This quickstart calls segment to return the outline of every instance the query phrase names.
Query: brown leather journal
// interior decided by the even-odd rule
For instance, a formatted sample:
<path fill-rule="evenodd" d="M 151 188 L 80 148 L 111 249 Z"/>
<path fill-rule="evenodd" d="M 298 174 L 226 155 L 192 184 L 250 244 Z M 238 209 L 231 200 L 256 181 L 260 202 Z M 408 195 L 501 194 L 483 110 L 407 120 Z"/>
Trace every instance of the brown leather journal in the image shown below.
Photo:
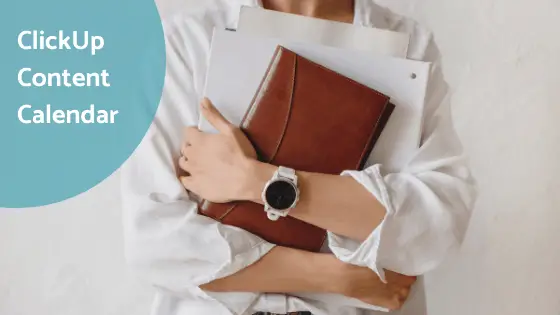
<path fill-rule="evenodd" d="M 345 170 L 356 170 L 361 169 L 393 110 L 389 97 L 313 62 L 283 47 L 279 46 L 274 54 L 268 69 L 240 126 L 256 149 L 259 160 L 276 165 L 289 167 L 297 170 L 333 174 L 339 174 Z M 274 244 L 316 252 L 320 250 L 326 237 L 326 231 L 322 229 L 291 217 L 280 218 L 276 221 L 269 221 L 262 205 L 246 201 L 220 204 L 203 201 L 200 207 L 200 213 L 229 225 L 238 227 L 257 235 Z"/>

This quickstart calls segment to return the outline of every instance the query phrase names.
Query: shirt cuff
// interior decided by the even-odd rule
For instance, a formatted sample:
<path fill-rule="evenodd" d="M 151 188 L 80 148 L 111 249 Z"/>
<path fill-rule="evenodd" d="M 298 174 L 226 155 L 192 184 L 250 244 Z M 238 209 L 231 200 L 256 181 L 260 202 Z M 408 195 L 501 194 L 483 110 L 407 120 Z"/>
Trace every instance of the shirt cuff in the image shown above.
<path fill-rule="evenodd" d="M 256 244 L 248 250 L 234 255 L 226 262 L 216 270 L 214 274 L 206 276 L 200 280 L 200 285 L 211 282 L 215 280 L 227 277 L 236 273 L 244 269 L 253 264 L 259 260 L 277 245 L 275 245 L 265 241 L 261 241 Z M 230 247 L 230 252 L 234 249 Z"/>
<path fill-rule="evenodd" d="M 204 279 L 201 283 L 208 283 L 218 279 L 232 275 L 253 264 L 259 260 L 277 245 L 262 241 L 253 246 L 250 250 L 233 256 L 230 261 L 224 264 L 212 275 Z M 219 303 L 222 307 L 226 308 L 233 314 L 246 314 L 247 310 L 252 306 L 259 297 L 261 293 L 243 292 L 208 292 L 196 287 L 196 296 Z"/>
<path fill-rule="evenodd" d="M 376 197 L 379 202 L 385 207 L 386 211 L 384 219 L 368 237 L 365 241 L 361 243 L 343 236 L 328 231 L 328 238 L 329 248 L 338 259 L 346 263 L 369 268 L 378 274 L 382 281 L 386 282 L 384 270 L 380 265 L 379 249 L 382 236 L 387 218 L 394 213 L 393 208 L 391 204 L 389 195 L 380 171 L 380 165 L 375 165 L 362 171 L 345 171 L 340 175 L 345 176 L 351 176 L 365 188 Z"/>

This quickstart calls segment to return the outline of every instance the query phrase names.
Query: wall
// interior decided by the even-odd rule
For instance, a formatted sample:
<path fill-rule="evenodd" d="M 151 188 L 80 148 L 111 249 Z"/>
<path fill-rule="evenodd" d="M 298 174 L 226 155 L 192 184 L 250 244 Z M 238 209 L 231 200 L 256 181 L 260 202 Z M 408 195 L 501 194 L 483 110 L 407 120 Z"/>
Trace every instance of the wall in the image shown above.
<path fill-rule="evenodd" d="M 465 315 L 526 314 L 551 315 L 560 313 L 560 282 L 556 272 L 560 262 L 560 193 L 560 130 L 557 121 L 560 117 L 560 38 L 560 2 L 553 0 L 384 0 L 385 4 L 399 12 L 411 15 L 432 28 L 444 57 L 445 73 L 453 90 L 454 112 L 457 128 L 471 157 L 473 169 L 479 180 L 481 193 L 463 249 L 426 279 L 428 310 L 431 315 Z M 121 315 L 148 315 L 151 290 L 131 277 L 123 265 L 117 178 L 114 176 L 88 193 L 59 204 L 39 209 L 0 210 L 0 315 Z M 178 0 L 159 0 L 163 14 L 187 4 Z"/>

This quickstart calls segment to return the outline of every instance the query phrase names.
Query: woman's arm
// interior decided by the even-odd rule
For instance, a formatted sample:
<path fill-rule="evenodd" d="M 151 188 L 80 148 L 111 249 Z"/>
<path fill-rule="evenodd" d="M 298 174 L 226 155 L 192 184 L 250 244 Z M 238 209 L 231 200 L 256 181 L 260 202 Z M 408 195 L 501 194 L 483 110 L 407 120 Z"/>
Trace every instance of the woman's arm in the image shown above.
<path fill-rule="evenodd" d="M 257 292 L 280 293 L 311 292 L 329 292 L 334 293 L 337 289 L 330 277 L 324 276 L 336 273 L 336 267 L 335 258 L 331 255 L 313 253 L 301 251 L 283 247 L 275 247 L 266 255 L 252 265 L 228 277 L 216 280 L 208 284 L 201 286 L 202 289 L 215 292 Z"/>
<path fill-rule="evenodd" d="M 437 266 L 449 250 L 461 242 L 465 231 L 476 194 L 475 185 L 453 126 L 448 102 L 445 102 L 446 86 L 439 67 L 434 62 L 429 85 L 422 145 L 403 170 L 395 172 L 384 172 L 382 165 L 373 165 L 362 171 L 347 171 L 338 176 L 300 172 L 301 182 L 300 202 L 290 215 L 329 230 L 329 245 L 337 257 L 345 262 L 368 267 L 376 271 L 383 277 L 383 269 L 390 269 L 404 274 L 413 275 L 423 274 Z M 194 141 L 183 143 L 184 156 L 178 164 L 192 175 L 182 178 L 183 186 L 212 201 L 247 200 L 258 202 L 265 183 L 271 178 L 276 166 L 255 162 L 253 149 L 242 131 L 223 118 L 207 99 L 202 104 L 202 112 L 220 133 L 211 135 L 192 129 L 189 138 Z"/>
<path fill-rule="evenodd" d="M 204 290 L 216 292 L 252 292 L 285 293 L 311 292 L 316 293 L 332 293 L 344 295 L 359 299 L 369 304 L 387 308 L 391 310 L 400 308 L 408 296 L 410 288 L 416 278 L 392 274 L 387 284 L 383 283 L 375 273 L 369 269 L 346 264 L 341 262 L 332 255 L 306 252 L 283 247 L 275 247 L 268 254 L 252 265 L 232 275 L 201 286 Z"/>
<path fill-rule="evenodd" d="M 301 193 L 296 208 L 290 211 L 290 216 L 358 241 L 364 241 L 383 220 L 386 213 L 385 207 L 367 190 L 351 177 L 298 171 L 298 182 Z M 254 161 L 251 173 L 257 174 L 251 178 L 255 181 L 251 185 L 252 197 L 246 197 L 255 202 L 263 204 L 261 194 L 265 184 L 273 175 L 277 168 L 276 166 Z"/>
<path fill-rule="evenodd" d="M 340 279 L 367 279 L 366 274 L 374 280 L 365 282 L 362 287 L 346 286 L 340 281 L 321 282 L 326 279 L 333 280 L 337 270 L 342 270 L 344 265 L 332 256 L 308 253 L 287 249 L 277 249 L 271 244 L 248 232 L 226 225 L 198 214 L 197 204 L 177 179 L 177 161 L 183 137 L 182 128 L 186 125 L 196 126 L 198 122 L 198 106 L 192 106 L 198 99 L 193 74 L 194 64 L 189 53 L 196 53 L 203 50 L 189 40 L 189 32 L 199 24 L 179 20 L 180 24 L 166 28 L 167 72 L 161 103 L 153 123 L 140 145 L 120 171 L 122 192 L 124 235 L 126 258 L 134 271 L 145 280 L 173 295 L 196 297 L 202 294 L 199 285 L 208 290 L 223 291 L 251 291 L 292 292 L 303 291 L 344 292 L 352 296 L 367 296 L 373 303 L 390 292 L 379 280 L 375 274 L 366 268 L 355 269 L 350 265 L 346 271 L 338 273 Z M 353 285 L 363 282 L 355 281 Z M 276 278 L 291 280 L 283 281 Z"/>
<path fill-rule="evenodd" d="M 220 133 L 210 134 L 202 132 L 195 128 L 187 128 L 179 166 L 190 175 L 181 178 L 186 189 L 214 202 L 226 202 L 232 200 L 247 200 L 262 203 L 261 194 L 266 182 L 271 179 L 277 167 L 273 165 L 259 162 L 255 159 L 256 154 L 251 144 L 241 130 L 227 121 L 212 104 L 206 99 L 201 102 L 201 111 L 204 116 Z M 298 172 L 301 195 L 296 209 L 291 211 L 290 215 L 312 224 L 357 240 L 364 240 L 386 216 L 384 206 L 370 193 L 350 177 L 302 172 Z"/>

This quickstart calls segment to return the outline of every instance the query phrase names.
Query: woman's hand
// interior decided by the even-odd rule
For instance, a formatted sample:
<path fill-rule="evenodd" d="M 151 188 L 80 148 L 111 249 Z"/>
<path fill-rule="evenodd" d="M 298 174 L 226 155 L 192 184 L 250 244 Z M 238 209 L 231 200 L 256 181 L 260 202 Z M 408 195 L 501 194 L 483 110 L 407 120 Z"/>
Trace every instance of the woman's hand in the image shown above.
<path fill-rule="evenodd" d="M 383 283 L 375 272 L 368 268 L 347 264 L 341 262 L 335 275 L 332 290 L 336 293 L 358 299 L 368 304 L 384 307 L 390 310 L 396 310 L 401 308 L 408 297 L 411 287 L 416 282 L 416 277 L 406 276 L 389 271 L 385 271 L 387 283 Z"/>
<path fill-rule="evenodd" d="M 194 127 L 185 128 L 185 140 L 182 146 L 179 167 L 188 174 L 179 178 L 186 189 L 209 201 L 221 203 L 236 200 L 249 200 L 261 194 L 255 189 L 261 189 L 272 174 L 263 174 L 262 167 L 257 168 L 256 153 L 252 145 L 243 132 L 224 118 L 208 99 L 204 99 L 201 104 L 201 111 L 205 118 L 218 130 L 218 134 L 205 133 Z"/>

